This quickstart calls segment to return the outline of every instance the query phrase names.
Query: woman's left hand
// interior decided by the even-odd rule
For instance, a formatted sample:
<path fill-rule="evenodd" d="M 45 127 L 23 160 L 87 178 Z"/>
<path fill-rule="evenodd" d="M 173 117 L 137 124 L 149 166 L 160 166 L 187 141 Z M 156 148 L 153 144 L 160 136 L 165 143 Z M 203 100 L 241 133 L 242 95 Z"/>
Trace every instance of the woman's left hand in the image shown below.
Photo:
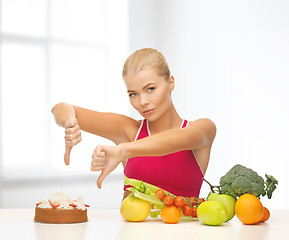
<path fill-rule="evenodd" d="M 122 158 L 123 154 L 123 152 L 120 146 L 119 145 L 115 146 L 97 145 L 92 156 L 91 166 L 91 170 L 94 171 L 102 171 L 99 177 L 98 176 L 97 184 L 98 188 L 101 188 L 102 183 L 105 177 L 113 171 L 124 159 Z"/>

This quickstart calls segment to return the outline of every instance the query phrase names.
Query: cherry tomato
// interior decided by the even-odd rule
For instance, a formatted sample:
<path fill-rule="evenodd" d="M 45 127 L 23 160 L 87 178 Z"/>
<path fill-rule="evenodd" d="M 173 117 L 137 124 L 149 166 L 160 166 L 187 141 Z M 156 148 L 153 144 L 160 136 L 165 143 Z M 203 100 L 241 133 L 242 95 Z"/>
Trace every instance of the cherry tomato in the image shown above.
<path fill-rule="evenodd" d="M 155 196 L 159 199 L 162 200 L 165 196 L 165 191 L 161 189 L 159 189 L 155 192 Z"/>
<path fill-rule="evenodd" d="M 194 206 L 197 204 L 197 198 L 193 197 L 190 197 L 189 200 L 191 201 L 191 205 Z"/>
<path fill-rule="evenodd" d="M 191 216 L 193 210 L 190 206 L 186 205 L 182 207 L 182 209 L 183 215 L 187 216 Z"/>
<path fill-rule="evenodd" d="M 186 197 L 185 200 L 185 205 L 187 205 L 191 207 L 195 205 L 195 201 L 194 197 Z"/>
<path fill-rule="evenodd" d="M 174 201 L 174 198 L 170 195 L 166 195 L 163 199 L 163 203 L 167 206 L 169 206 L 173 205 Z"/>
<path fill-rule="evenodd" d="M 193 218 L 197 218 L 197 209 L 194 207 L 192 207 L 192 211 L 191 215 Z"/>
<path fill-rule="evenodd" d="M 199 203 L 201 203 L 205 201 L 204 199 L 200 198 L 198 198 L 197 201 Z"/>
<path fill-rule="evenodd" d="M 190 201 L 186 200 L 185 199 L 185 204 L 183 205 L 188 206 L 191 204 Z"/>
<path fill-rule="evenodd" d="M 185 205 L 185 201 L 184 197 L 180 196 L 177 196 L 174 200 L 174 204 L 175 206 L 180 208 L 184 206 Z"/>
<path fill-rule="evenodd" d="M 193 205 L 197 207 L 203 202 L 205 202 L 205 200 L 201 198 L 197 198 L 196 203 Z"/>

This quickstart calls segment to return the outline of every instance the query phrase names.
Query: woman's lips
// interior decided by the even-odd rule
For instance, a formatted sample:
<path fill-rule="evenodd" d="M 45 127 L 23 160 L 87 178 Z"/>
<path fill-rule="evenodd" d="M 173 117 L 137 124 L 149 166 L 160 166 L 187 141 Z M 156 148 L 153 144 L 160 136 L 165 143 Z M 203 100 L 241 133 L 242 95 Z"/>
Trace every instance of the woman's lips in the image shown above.
<path fill-rule="evenodd" d="M 152 113 L 154 109 L 149 109 L 145 111 L 144 110 L 143 114 L 148 115 Z"/>

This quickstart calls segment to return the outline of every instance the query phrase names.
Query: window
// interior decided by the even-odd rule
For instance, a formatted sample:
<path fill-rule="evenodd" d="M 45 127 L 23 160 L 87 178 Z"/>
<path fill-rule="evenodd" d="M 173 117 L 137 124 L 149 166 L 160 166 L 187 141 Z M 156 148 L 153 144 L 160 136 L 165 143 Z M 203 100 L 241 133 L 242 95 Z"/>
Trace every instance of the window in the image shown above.
<path fill-rule="evenodd" d="M 0 0 L 0 7 L 0 69 L 1 99 L 0 126 L 1 136 L 0 147 L 1 153 L 0 164 L 2 176 L 10 176 L 11 168 L 15 174 L 18 170 L 25 175 L 37 175 L 36 169 L 47 169 L 43 171 L 37 171 L 40 176 L 65 169 L 63 162 L 64 146 L 63 131 L 55 124 L 50 110 L 55 103 L 62 101 L 101 111 L 113 111 L 125 114 L 129 113 L 128 101 L 121 78 L 122 65 L 128 53 L 127 20 L 127 0 L 25 0 Z M 80 172 L 89 170 L 91 154 L 97 144 L 112 144 L 107 140 L 84 133 L 83 143 L 73 149 L 71 171 Z M 117 101 L 111 97 L 117 95 Z"/>

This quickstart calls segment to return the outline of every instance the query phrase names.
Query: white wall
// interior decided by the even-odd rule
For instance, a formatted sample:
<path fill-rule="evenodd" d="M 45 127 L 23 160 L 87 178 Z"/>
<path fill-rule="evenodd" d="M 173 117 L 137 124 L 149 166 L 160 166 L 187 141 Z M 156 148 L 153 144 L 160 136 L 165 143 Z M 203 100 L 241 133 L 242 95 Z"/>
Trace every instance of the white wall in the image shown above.
<path fill-rule="evenodd" d="M 71 178 L 67 178 L 60 176 L 54 179 L 49 178 L 47 179 L 38 179 L 35 183 L 35 179 L 25 180 L 14 180 L 4 185 L 0 193 L 0 200 L 1 208 L 34 208 L 36 203 L 42 199 L 49 199 L 52 195 L 52 194 L 58 190 L 62 190 L 73 199 L 77 199 L 77 197 L 82 196 L 85 198 L 85 202 L 92 208 L 105 209 L 119 209 L 123 195 L 123 177 L 121 174 L 109 175 L 103 184 L 102 189 L 98 189 L 96 185 L 96 173 L 92 173 L 88 175 Z"/>
<path fill-rule="evenodd" d="M 288 195 L 285 185 L 288 166 L 287 155 L 287 150 L 289 143 L 289 116 L 288 109 L 289 97 L 287 93 L 289 89 L 289 34 L 288 27 L 289 17 L 288 13 L 289 3 L 285 1 L 209 1 L 160 0 L 156 1 L 130 1 L 130 48 L 131 52 L 139 48 L 148 47 L 154 47 L 160 50 L 166 57 L 176 81 L 176 87 L 173 97 L 176 106 L 182 116 L 191 120 L 202 117 L 209 117 L 216 123 L 218 131 L 212 151 L 210 163 L 205 177 L 214 184 L 219 184 L 219 178 L 235 164 L 240 163 L 257 171 L 260 175 L 271 174 L 280 181 L 272 200 L 262 199 L 263 203 L 272 208 L 288 208 L 285 200 Z M 200 194 L 204 196 L 210 191 L 205 184 Z"/>
<path fill-rule="evenodd" d="M 288 111 L 289 67 L 289 35 L 288 30 L 289 14 L 289 3 L 285 1 L 263 1 L 259 0 L 243 1 L 220 1 L 210 0 L 206 1 L 164 0 L 129 0 L 129 44 L 130 52 L 143 47 L 154 47 L 163 52 L 168 61 L 176 81 L 176 88 L 173 96 L 175 104 L 181 116 L 190 120 L 202 117 L 209 117 L 216 123 L 218 130 L 211 156 L 211 160 L 205 177 L 214 184 L 218 184 L 220 177 L 236 163 L 240 163 L 252 168 L 262 176 L 266 173 L 274 175 L 280 182 L 272 200 L 268 201 L 263 197 L 263 203 L 270 208 L 289 208 L 285 202 L 288 195 L 286 188 L 288 163 L 286 150 L 289 143 L 289 115 Z M 60 182 L 55 181 L 51 184 L 46 182 L 44 186 L 15 182 L 4 187 L 0 195 L 0 207 L 29 207 L 40 197 L 47 197 L 59 187 L 63 188 L 73 195 L 82 193 L 91 205 L 102 208 L 117 208 L 121 197 L 122 177 L 117 175 L 106 180 L 101 191 L 96 188 L 95 183 L 97 175 L 92 175 L 78 183 Z M 205 197 L 210 189 L 204 184 L 200 196 Z M 139 118 L 135 111 L 131 108 L 131 116 Z M 25 200 L 18 202 L 19 193 Z"/>

